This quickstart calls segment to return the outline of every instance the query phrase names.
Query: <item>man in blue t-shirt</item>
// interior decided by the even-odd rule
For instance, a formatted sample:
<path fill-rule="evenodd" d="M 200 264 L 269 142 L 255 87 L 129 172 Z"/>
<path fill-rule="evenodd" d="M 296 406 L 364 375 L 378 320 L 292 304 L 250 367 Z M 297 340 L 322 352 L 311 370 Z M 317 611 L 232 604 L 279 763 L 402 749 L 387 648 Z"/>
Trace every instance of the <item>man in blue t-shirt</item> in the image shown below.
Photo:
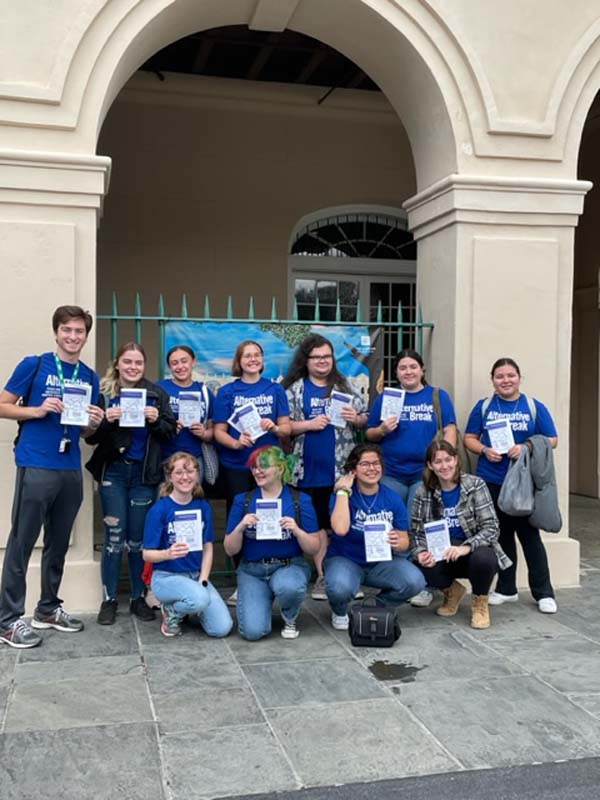
<path fill-rule="evenodd" d="M 0 418 L 18 421 L 19 429 L 14 448 L 17 471 L 12 513 L 12 526 L 6 547 L 0 591 L 0 642 L 19 649 L 30 648 L 40 644 L 43 639 L 31 628 L 76 632 L 83 629 L 83 623 L 65 612 L 58 594 L 72 528 L 83 498 L 79 436 L 90 436 L 103 419 L 104 412 L 98 405 L 99 383 L 97 374 L 78 359 L 93 323 L 90 313 L 77 306 L 60 306 L 53 314 L 52 322 L 56 343 L 56 351 L 24 358 L 17 366 L 0 395 Z M 25 610 L 26 574 L 32 550 L 44 525 L 44 540 L 41 563 L 41 595 L 30 626 L 22 619 Z M 61 421 L 62 412 L 71 414 L 70 419 Z M 88 424 L 70 424 L 79 417 Z"/>

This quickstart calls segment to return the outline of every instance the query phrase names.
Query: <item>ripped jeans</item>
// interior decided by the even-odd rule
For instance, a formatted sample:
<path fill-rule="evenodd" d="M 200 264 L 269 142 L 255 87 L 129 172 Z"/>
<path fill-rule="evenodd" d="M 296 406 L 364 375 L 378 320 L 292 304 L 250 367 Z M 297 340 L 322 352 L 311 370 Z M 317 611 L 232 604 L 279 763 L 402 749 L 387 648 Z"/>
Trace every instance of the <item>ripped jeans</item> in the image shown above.
<path fill-rule="evenodd" d="M 142 544 L 146 514 L 156 497 L 157 487 L 142 484 L 142 462 L 132 462 L 118 461 L 107 466 L 103 479 L 99 486 L 99 490 L 104 520 L 105 537 L 102 557 L 101 572 L 105 595 L 105 599 L 117 599 L 122 557 L 123 550 L 127 550 L 132 599 L 138 598 L 144 594 L 145 586 L 142 580 L 143 559 L 142 554 Z"/>

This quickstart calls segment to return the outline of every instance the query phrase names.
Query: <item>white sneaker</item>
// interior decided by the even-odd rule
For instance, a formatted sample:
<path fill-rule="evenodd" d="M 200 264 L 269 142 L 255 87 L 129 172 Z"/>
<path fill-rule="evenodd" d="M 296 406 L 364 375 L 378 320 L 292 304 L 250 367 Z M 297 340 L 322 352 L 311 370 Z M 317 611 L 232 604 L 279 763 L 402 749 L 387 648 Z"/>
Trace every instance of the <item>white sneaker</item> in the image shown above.
<path fill-rule="evenodd" d="M 348 630 L 349 624 L 349 618 L 347 614 L 343 615 L 337 615 L 332 612 L 331 621 L 332 627 L 337 630 Z"/>
<path fill-rule="evenodd" d="M 510 595 L 506 595 L 498 592 L 493 591 L 489 593 L 488 600 L 488 605 L 501 605 L 505 603 L 511 603 L 518 602 L 518 593 Z"/>
<path fill-rule="evenodd" d="M 541 613 L 551 614 L 557 612 L 557 605 L 555 599 L 551 597 L 545 597 L 537 601 L 538 604 L 538 608 Z"/>
<path fill-rule="evenodd" d="M 235 607 L 237 604 L 237 589 L 227 598 L 226 603 L 229 606 Z"/>
<path fill-rule="evenodd" d="M 315 600 L 327 600 L 327 596 L 325 588 L 325 581 L 324 576 L 318 576 L 313 587 L 311 594 L 311 598 Z"/>
<path fill-rule="evenodd" d="M 433 599 L 433 594 L 429 589 L 424 589 L 416 595 L 410 598 L 408 602 L 414 607 L 423 608 L 428 607 L 432 603 Z"/>
<path fill-rule="evenodd" d="M 284 627 L 281 631 L 282 638 L 287 639 L 294 639 L 299 636 L 299 632 L 296 626 L 296 621 L 290 622 L 285 621 Z"/>

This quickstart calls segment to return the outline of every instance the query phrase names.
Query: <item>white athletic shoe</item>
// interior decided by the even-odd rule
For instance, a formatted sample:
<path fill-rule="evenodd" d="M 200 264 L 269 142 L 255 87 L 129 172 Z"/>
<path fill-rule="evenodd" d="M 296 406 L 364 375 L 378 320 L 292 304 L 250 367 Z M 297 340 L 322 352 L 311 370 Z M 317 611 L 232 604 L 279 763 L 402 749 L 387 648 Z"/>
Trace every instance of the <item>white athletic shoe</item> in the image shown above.
<path fill-rule="evenodd" d="M 228 606 L 235 607 L 237 604 L 237 589 L 227 598 L 226 603 Z"/>
<path fill-rule="evenodd" d="M 332 613 L 331 620 L 332 627 L 336 630 L 348 630 L 349 624 L 349 618 L 347 614 L 343 615 L 337 615 L 334 613 Z"/>
<path fill-rule="evenodd" d="M 282 638 L 287 639 L 295 639 L 299 636 L 299 632 L 296 626 L 296 622 L 295 621 L 291 622 L 285 622 L 283 629 L 281 630 L 281 634 Z"/>
<path fill-rule="evenodd" d="M 545 597 L 537 601 L 539 612 L 549 614 L 556 613 L 558 609 L 555 599 L 551 597 Z"/>
<path fill-rule="evenodd" d="M 321 601 L 327 600 L 327 596 L 325 588 L 325 581 L 324 576 L 318 576 L 314 584 L 311 594 L 312 599 Z"/>
<path fill-rule="evenodd" d="M 416 595 L 410 598 L 408 602 L 414 607 L 423 608 L 429 607 L 433 600 L 433 594 L 429 589 L 424 589 Z"/>
<path fill-rule="evenodd" d="M 493 591 L 489 593 L 488 600 L 488 605 L 501 605 L 505 603 L 511 603 L 518 602 L 518 593 L 510 595 L 507 595 Z"/>

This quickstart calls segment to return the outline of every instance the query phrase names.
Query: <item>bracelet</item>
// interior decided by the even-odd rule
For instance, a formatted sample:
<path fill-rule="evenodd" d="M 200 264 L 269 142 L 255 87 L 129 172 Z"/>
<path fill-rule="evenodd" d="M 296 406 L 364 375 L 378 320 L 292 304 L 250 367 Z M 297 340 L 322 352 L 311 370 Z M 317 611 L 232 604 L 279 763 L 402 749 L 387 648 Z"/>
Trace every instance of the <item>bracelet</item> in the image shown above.
<path fill-rule="evenodd" d="M 351 489 L 339 488 L 336 491 L 336 496 L 347 496 L 349 499 L 353 491 Z"/>

